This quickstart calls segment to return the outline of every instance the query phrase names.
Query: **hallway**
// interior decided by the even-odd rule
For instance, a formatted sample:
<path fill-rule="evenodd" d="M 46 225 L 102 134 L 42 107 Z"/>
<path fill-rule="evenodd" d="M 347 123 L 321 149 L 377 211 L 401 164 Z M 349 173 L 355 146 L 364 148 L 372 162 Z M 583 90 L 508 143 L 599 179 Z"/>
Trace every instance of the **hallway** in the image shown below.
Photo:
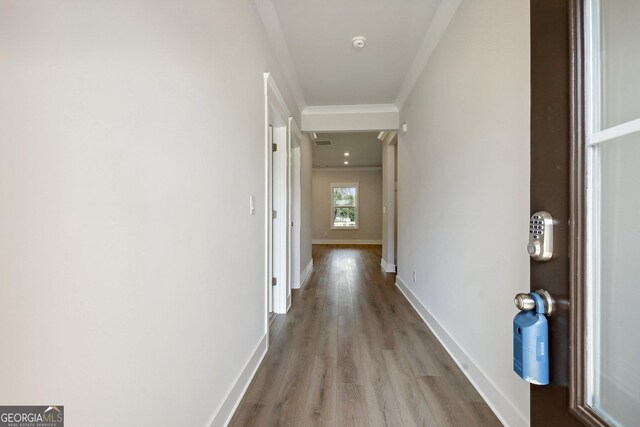
<path fill-rule="evenodd" d="M 410 426 L 416 425 L 439 426 L 497 426 L 501 424 L 422 320 L 395 286 L 395 275 L 384 273 L 380 267 L 380 246 L 346 246 L 314 245 L 313 250 L 314 270 L 307 284 L 300 291 L 294 291 L 292 309 L 287 315 L 278 315 L 271 326 L 269 351 L 250 385 L 231 422 L 231 426 L 285 425 L 300 426 L 314 425 L 341 426 L 369 425 Z"/>

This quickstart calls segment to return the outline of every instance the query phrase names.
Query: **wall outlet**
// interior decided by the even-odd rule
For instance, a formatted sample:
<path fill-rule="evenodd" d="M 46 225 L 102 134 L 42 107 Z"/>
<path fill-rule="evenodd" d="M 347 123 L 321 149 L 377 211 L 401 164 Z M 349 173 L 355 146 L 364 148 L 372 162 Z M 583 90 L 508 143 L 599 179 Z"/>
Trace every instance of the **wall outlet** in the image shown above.
<path fill-rule="evenodd" d="M 250 195 L 249 200 L 249 214 L 251 215 L 255 215 L 255 197 L 254 195 Z"/>
<path fill-rule="evenodd" d="M 417 278 L 416 271 L 413 271 L 413 283 L 416 283 Z"/>
<path fill-rule="evenodd" d="M 324 236 L 328 236 L 326 235 L 328 234 L 326 230 L 324 233 Z"/>

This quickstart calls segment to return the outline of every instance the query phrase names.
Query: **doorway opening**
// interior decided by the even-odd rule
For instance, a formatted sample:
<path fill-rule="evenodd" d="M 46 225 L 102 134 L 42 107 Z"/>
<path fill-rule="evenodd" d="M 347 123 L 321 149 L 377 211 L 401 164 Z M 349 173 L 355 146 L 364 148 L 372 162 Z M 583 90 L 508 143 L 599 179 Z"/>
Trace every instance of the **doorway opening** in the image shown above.
<path fill-rule="evenodd" d="M 378 263 L 386 273 L 396 273 L 397 217 L 396 199 L 397 181 L 397 150 L 398 130 L 351 130 L 349 132 L 320 130 L 310 133 L 313 145 L 312 202 L 312 241 L 314 245 L 379 245 L 380 258 Z"/>

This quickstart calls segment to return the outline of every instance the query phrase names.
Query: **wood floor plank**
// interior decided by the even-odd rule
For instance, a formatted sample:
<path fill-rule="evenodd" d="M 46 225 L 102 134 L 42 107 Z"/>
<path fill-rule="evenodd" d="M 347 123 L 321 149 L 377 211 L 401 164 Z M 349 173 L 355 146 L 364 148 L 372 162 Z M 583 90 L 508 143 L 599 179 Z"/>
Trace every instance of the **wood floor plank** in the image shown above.
<path fill-rule="evenodd" d="M 337 363 L 335 357 L 326 358 L 326 357 L 315 356 L 313 367 L 311 373 L 311 381 L 308 389 L 303 412 L 302 423 L 303 426 L 334 426 L 336 417 L 337 375 Z"/>
<path fill-rule="evenodd" d="M 470 425 L 480 425 L 479 420 L 475 419 L 470 403 L 462 400 L 458 396 L 452 380 L 446 377 L 422 377 L 417 379 L 425 396 L 428 401 L 438 425 L 458 426 L 462 427 Z"/>
<path fill-rule="evenodd" d="M 472 408 L 476 415 L 473 418 L 474 422 L 479 422 L 479 425 L 490 427 L 500 427 L 503 425 L 496 416 L 491 410 L 485 402 L 471 402 L 468 404 Z"/>
<path fill-rule="evenodd" d="M 365 392 L 363 386 L 358 384 L 338 384 L 337 411 L 336 425 L 342 427 L 347 427 L 370 426 Z"/>
<path fill-rule="evenodd" d="M 329 357 L 336 358 L 338 351 L 338 311 L 336 305 L 327 302 L 324 307 L 321 319 L 321 325 L 316 336 L 317 344 L 316 355 L 323 357 Z"/>
<path fill-rule="evenodd" d="M 340 315 L 338 321 L 338 382 L 345 383 L 362 384 L 361 361 L 359 349 L 355 319 L 353 315 Z"/>
<path fill-rule="evenodd" d="M 381 246 L 313 245 L 314 270 L 302 290 L 293 290 L 291 310 L 285 315 L 277 315 L 269 328 L 270 348 L 231 421 L 230 426 L 494 426 L 501 424 L 434 335 L 395 286 L 395 276 L 380 269 Z"/>
<path fill-rule="evenodd" d="M 421 389 L 419 384 L 403 354 L 397 351 L 383 350 L 383 354 L 391 379 L 394 390 L 398 397 L 398 401 L 404 425 L 409 426 L 438 426 L 437 421 Z"/>
<path fill-rule="evenodd" d="M 383 356 L 382 349 L 366 338 L 366 334 L 360 334 L 360 346 L 365 378 L 365 391 L 368 404 L 369 418 L 371 425 L 380 426 L 402 426 L 403 424 L 396 400 L 396 397 Z"/>

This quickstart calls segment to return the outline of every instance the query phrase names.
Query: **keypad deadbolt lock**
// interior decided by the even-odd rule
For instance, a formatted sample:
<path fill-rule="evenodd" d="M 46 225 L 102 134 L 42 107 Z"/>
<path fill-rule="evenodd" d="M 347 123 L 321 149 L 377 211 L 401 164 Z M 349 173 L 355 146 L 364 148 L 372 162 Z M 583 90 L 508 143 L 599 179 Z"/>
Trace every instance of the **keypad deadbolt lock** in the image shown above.
<path fill-rule="evenodd" d="M 530 219 L 529 232 L 529 239 L 527 247 L 527 251 L 532 259 L 543 262 L 551 259 L 553 254 L 553 219 L 549 213 L 545 211 L 534 212 Z"/>

